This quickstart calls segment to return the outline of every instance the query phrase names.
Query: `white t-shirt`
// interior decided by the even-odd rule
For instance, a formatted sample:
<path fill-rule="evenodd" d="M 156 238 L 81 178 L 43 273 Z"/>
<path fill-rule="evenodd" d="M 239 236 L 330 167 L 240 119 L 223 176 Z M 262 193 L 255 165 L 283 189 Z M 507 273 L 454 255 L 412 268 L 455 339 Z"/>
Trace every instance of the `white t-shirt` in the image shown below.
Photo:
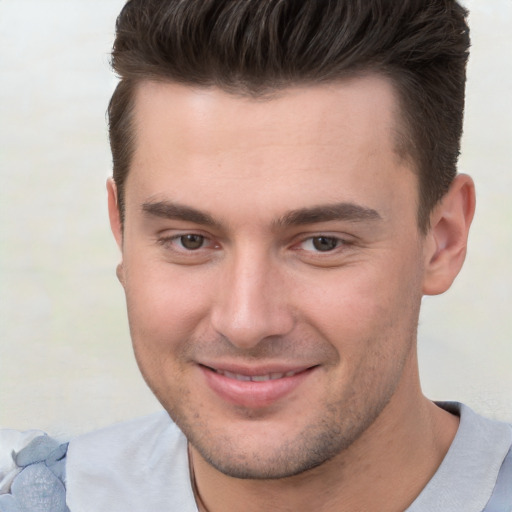
<path fill-rule="evenodd" d="M 190 480 L 186 438 L 166 414 L 162 412 L 85 435 L 72 440 L 69 446 L 66 469 L 67 477 L 67 502 L 72 512 L 114 512 L 141 511 L 197 512 Z M 453 413 L 460 415 L 460 425 L 455 438 L 444 460 L 431 480 L 406 512 L 482 512 L 493 492 L 503 460 L 512 446 L 512 429 L 510 425 L 483 418 L 464 405 L 453 403 L 438 404 Z M 500 512 L 512 512 L 512 501 L 509 509 Z"/>

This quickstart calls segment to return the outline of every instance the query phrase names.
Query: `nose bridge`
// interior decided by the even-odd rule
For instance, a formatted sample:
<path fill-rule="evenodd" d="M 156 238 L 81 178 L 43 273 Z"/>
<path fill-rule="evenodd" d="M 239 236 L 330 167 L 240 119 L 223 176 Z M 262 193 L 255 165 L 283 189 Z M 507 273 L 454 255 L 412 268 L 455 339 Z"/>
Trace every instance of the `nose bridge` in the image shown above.
<path fill-rule="evenodd" d="M 215 330 L 229 340 L 232 344 L 242 348 L 252 348 L 262 340 L 272 336 L 281 336 L 293 329 L 293 315 L 286 301 L 286 295 L 282 278 L 280 274 L 277 261 L 270 252 L 248 246 L 235 251 L 226 261 L 219 293 L 212 312 L 212 323 Z"/>

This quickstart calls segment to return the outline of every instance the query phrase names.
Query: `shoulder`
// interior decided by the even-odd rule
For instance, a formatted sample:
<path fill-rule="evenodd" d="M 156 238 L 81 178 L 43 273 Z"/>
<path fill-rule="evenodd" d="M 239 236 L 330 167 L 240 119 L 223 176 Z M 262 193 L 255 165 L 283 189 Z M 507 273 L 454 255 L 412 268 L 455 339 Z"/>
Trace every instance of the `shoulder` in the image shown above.
<path fill-rule="evenodd" d="M 162 412 L 116 424 L 72 439 L 69 446 L 67 466 L 70 474 L 79 471 L 82 475 L 89 471 L 96 473 L 101 470 L 100 465 L 113 474 L 119 474 L 124 473 L 130 468 L 139 472 L 141 467 L 147 467 L 147 461 L 153 461 L 164 451 L 176 458 L 186 452 L 186 439 L 178 428 L 169 417 L 166 412 Z"/>
<path fill-rule="evenodd" d="M 114 455 L 119 451 L 136 448 L 132 443 L 137 445 L 142 441 L 146 446 L 156 441 L 160 442 L 163 436 L 175 439 L 177 440 L 182 434 L 178 427 L 173 422 L 165 411 L 161 411 L 149 415 L 114 424 L 79 436 L 71 440 L 70 445 L 70 451 L 81 449 L 83 447 L 94 450 L 100 450 L 104 454 Z M 128 449 L 127 444 L 132 445 Z"/>
<path fill-rule="evenodd" d="M 93 510 L 107 510 L 111 512 L 125 512 L 129 510 L 174 510 L 182 512 L 197 512 L 189 476 L 187 439 L 164 411 L 152 415 L 117 424 L 76 437 L 69 442 L 62 444 L 40 431 L 20 432 L 12 430 L 0 430 L 0 512 L 25 512 L 46 510 L 53 512 L 89 512 Z"/>
<path fill-rule="evenodd" d="M 10 512 L 37 510 L 52 510 L 52 512 L 67 512 L 65 484 L 65 462 L 67 450 L 67 443 L 62 444 L 40 431 L 19 432 L 14 430 L 5 429 L 0 431 L 0 510 Z"/>
<path fill-rule="evenodd" d="M 67 466 L 69 475 L 79 474 L 84 475 L 90 473 L 97 474 L 104 471 L 110 475 L 126 473 L 131 468 L 140 472 L 140 467 L 147 467 L 147 460 L 153 461 L 165 450 L 176 458 L 186 451 L 186 440 L 181 432 L 168 416 L 166 412 L 162 412 L 112 425 L 72 439 L 69 446 Z"/>
<path fill-rule="evenodd" d="M 69 445 L 66 466 L 66 482 L 69 506 L 73 512 L 96 510 L 108 510 L 112 512 L 131 510 L 177 510 L 181 512 L 196 511 L 189 475 L 187 440 L 180 430 L 172 421 L 166 412 L 161 412 L 152 415 L 111 426 L 73 439 Z"/>
<path fill-rule="evenodd" d="M 507 510 L 512 511 L 512 446 L 504 460 L 500 468 L 493 492 L 484 512 L 494 512 Z"/>
<path fill-rule="evenodd" d="M 512 445 L 512 425 L 483 417 L 461 403 L 443 402 L 437 405 L 460 417 L 459 429 L 443 461 L 428 484 L 406 512 L 419 512 L 435 510 L 453 510 L 499 512 L 512 511 L 512 488 L 510 484 L 512 477 L 506 469 L 506 461 Z M 498 508 L 488 508 L 496 500 L 508 506 Z M 502 489 L 509 489 L 504 495 Z M 507 482 L 502 486 L 503 481 Z"/>

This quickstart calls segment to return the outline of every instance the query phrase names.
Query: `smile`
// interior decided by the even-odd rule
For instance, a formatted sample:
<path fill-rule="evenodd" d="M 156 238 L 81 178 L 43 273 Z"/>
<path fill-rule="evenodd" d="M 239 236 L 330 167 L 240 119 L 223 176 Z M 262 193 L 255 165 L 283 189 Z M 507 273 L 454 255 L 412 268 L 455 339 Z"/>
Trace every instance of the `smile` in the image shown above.
<path fill-rule="evenodd" d="M 222 370 L 212 369 L 215 372 L 228 378 L 233 379 L 240 381 L 264 382 L 266 381 L 280 379 L 286 377 L 291 377 L 295 375 L 301 371 L 275 372 L 262 375 L 256 375 L 252 376 L 225 371 Z"/>
<path fill-rule="evenodd" d="M 264 408 L 276 403 L 290 395 L 316 372 L 319 366 L 304 367 L 292 369 L 286 368 L 274 368 L 239 368 L 221 369 L 205 365 L 199 365 L 208 388 L 223 402 L 252 409 Z"/>

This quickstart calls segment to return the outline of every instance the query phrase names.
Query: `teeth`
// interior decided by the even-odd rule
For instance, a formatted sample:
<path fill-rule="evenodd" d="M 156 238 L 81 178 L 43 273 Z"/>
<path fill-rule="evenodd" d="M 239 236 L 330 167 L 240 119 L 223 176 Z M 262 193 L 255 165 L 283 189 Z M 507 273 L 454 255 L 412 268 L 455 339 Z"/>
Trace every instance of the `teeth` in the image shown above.
<path fill-rule="evenodd" d="M 229 378 L 238 380 L 243 381 L 250 381 L 252 377 L 248 376 L 239 374 L 232 373 L 227 371 L 224 372 L 220 372 L 218 373 L 223 373 L 223 375 Z"/>
<path fill-rule="evenodd" d="M 251 380 L 254 381 L 258 382 L 267 381 L 271 379 L 271 376 L 269 375 L 264 375 L 260 376 L 255 376 L 251 377 Z"/>
<path fill-rule="evenodd" d="M 280 378 L 293 376 L 297 373 L 295 371 L 291 371 L 284 373 L 280 372 L 276 372 L 263 375 L 251 376 L 240 374 L 233 373 L 228 371 L 218 370 L 214 370 L 218 373 L 227 377 L 231 379 L 242 381 L 264 382 L 264 381 L 280 379 Z"/>

